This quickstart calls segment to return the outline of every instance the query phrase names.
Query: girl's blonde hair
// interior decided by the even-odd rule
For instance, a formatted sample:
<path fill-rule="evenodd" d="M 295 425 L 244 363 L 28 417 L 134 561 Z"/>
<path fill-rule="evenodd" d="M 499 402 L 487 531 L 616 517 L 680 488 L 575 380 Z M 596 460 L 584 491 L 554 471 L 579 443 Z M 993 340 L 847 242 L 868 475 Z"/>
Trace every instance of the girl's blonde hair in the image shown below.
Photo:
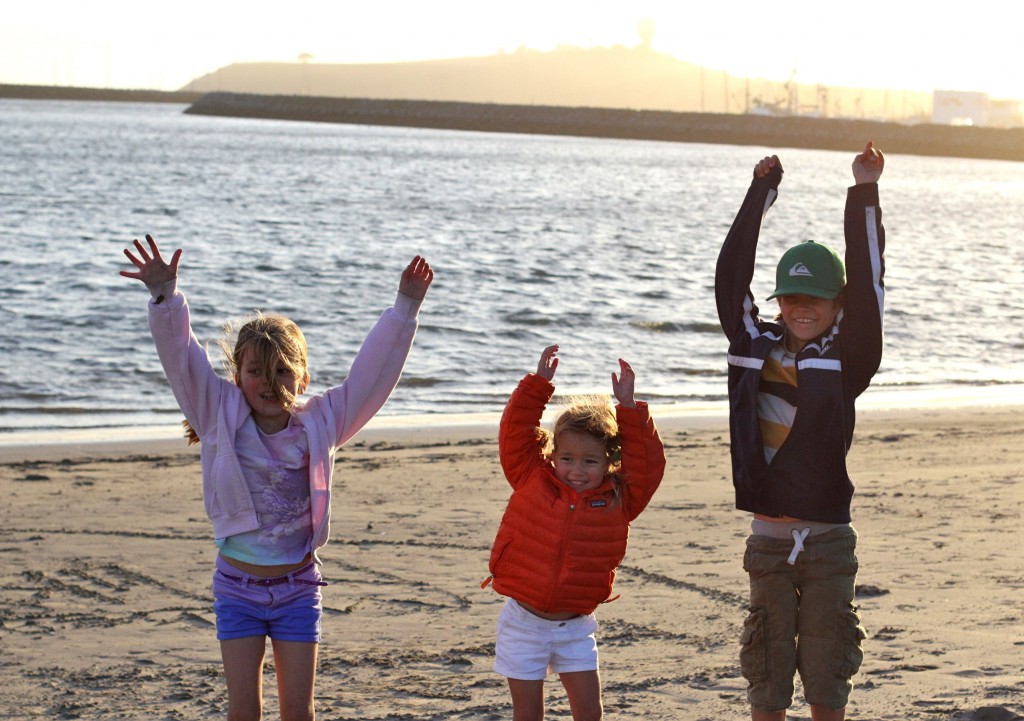
<path fill-rule="evenodd" d="M 537 429 L 546 457 L 554 453 L 558 435 L 564 431 L 573 431 L 586 434 L 598 440 L 604 447 L 609 461 L 612 480 L 618 497 L 622 480 L 619 470 L 621 465 L 621 440 L 615 411 L 608 396 L 598 395 L 585 395 L 568 398 L 554 423 L 553 432 Z"/>
<path fill-rule="evenodd" d="M 275 396 L 287 408 L 295 403 L 296 397 L 289 389 L 276 382 L 277 368 L 282 363 L 296 378 L 305 378 L 308 373 L 308 347 L 305 337 L 298 325 L 284 316 L 264 313 L 256 310 L 244 322 L 236 321 L 226 323 L 223 327 L 224 337 L 216 342 L 224 357 L 224 367 L 232 379 L 236 380 L 246 353 L 251 350 L 261 369 L 263 375 Z M 189 445 L 200 442 L 199 436 L 186 419 L 182 424 L 185 429 Z M 230 340 L 233 336 L 235 340 L 233 346 Z"/>

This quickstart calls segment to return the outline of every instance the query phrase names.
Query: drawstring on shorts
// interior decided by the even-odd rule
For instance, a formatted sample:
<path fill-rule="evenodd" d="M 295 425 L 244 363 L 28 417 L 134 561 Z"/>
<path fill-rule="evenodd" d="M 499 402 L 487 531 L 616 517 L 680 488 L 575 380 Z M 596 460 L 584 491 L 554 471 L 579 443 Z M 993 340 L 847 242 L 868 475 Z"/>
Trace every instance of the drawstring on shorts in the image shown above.
<path fill-rule="evenodd" d="M 794 541 L 793 547 L 787 561 L 788 565 L 795 565 L 797 559 L 800 553 L 805 550 L 803 542 L 810 533 L 811 529 L 808 527 L 801 530 L 792 529 L 791 534 Z"/>

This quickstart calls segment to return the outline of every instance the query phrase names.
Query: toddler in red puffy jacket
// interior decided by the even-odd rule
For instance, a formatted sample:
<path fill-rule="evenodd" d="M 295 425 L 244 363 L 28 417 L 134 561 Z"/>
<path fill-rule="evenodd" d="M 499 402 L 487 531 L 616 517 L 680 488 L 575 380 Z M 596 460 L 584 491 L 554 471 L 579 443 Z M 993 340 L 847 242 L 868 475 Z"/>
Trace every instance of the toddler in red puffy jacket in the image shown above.
<path fill-rule="evenodd" d="M 665 466 L 664 448 L 646 403 L 633 400 L 635 375 L 628 363 L 620 359 L 620 374 L 612 374 L 613 392 L 618 403 L 614 409 L 605 397 L 578 398 L 556 418 L 553 435 L 540 428 L 542 414 L 555 389 L 552 381 L 558 364 L 557 345 L 544 349 L 536 371 L 523 378 L 509 400 L 500 423 L 499 450 L 502 467 L 513 490 L 492 549 L 489 580 L 497 592 L 508 597 L 498 622 L 495 670 L 508 678 L 515 719 L 544 718 L 543 682 L 549 670 L 559 674 L 575 720 L 601 719 L 602 709 L 594 610 L 600 603 L 610 600 L 615 573 L 625 554 L 630 523 L 645 508 L 661 482 Z"/>

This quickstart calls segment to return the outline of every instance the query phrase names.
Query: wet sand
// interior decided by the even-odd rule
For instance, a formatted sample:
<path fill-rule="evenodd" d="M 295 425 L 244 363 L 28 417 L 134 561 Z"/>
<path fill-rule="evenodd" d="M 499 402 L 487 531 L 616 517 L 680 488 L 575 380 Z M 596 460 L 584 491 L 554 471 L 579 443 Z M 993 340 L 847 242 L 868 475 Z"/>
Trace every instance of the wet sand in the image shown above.
<path fill-rule="evenodd" d="M 224 717 L 226 701 L 209 591 L 214 549 L 200 494 L 198 453 L 176 441 L 0 446 L 0 488 L 6 501 L 0 514 L 0 718 L 161 719 L 192 720 Z M 862 412 L 849 465 L 855 480 L 854 523 L 860 535 L 858 593 L 867 636 L 865 660 L 847 714 L 852 719 L 1007 721 L 1024 717 L 1024 535 L 1024 412 L 1017 406 Z M 496 459 L 496 426 L 438 426 L 367 429 L 338 454 L 331 543 L 324 549 L 325 618 L 317 685 L 317 712 L 322 719 L 510 719 L 506 682 L 491 670 L 495 622 L 503 599 L 479 584 L 487 574 L 488 551 L 509 493 Z M 615 590 L 622 597 L 598 610 L 606 717 L 693 721 L 747 718 L 745 683 L 739 673 L 737 640 L 745 612 L 746 578 L 740 563 L 749 520 L 733 507 L 725 418 L 657 417 L 670 459 L 666 479 L 647 511 L 637 520 Z M 570 719 L 563 692 L 553 676 L 548 683 L 549 719 Z M 267 659 L 265 718 L 277 718 L 273 664 Z M 799 693 L 789 718 L 810 719 Z"/>

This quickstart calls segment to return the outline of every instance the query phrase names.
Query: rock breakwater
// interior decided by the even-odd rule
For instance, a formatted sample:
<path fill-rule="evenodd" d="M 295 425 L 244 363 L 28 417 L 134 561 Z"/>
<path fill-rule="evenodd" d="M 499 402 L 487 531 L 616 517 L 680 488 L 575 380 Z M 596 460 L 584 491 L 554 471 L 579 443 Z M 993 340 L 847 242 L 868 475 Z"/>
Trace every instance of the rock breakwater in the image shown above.
<path fill-rule="evenodd" d="M 847 151 L 870 139 L 890 153 L 935 156 L 1024 161 L 1024 128 L 1005 129 L 924 124 L 912 125 L 866 120 L 807 117 L 693 113 L 620 109 L 397 100 L 266 95 L 214 92 L 202 96 L 184 112 L 192 114 L 305 121 L 513 133 L 540 134 L 797 148 Z"/>

